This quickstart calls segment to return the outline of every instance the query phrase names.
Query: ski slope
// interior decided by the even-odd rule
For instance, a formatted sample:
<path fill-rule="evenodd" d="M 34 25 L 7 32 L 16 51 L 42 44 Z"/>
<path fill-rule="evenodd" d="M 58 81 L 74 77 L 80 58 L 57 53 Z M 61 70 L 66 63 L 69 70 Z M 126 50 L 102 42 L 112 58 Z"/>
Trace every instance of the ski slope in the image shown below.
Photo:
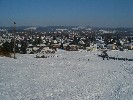
<path fill-rule="evenodd" d="M 0 57 L 0 100 L 133 100 L 133 62 L 126 61 L 110 60 L 104 60 L 96 55 L 100 53 L 100 52 L 72 51 L 65 51 L 59 50 L 55 55 L 55 57 L 43 58 L 35 58 L 36 55 L 21 54 L 17 54 L 17 59 L 2 57 Z M 112 56 L 119 55 L 119 56 L 133 58 L 133 51 L 108 51 L 108 54 Z"/>

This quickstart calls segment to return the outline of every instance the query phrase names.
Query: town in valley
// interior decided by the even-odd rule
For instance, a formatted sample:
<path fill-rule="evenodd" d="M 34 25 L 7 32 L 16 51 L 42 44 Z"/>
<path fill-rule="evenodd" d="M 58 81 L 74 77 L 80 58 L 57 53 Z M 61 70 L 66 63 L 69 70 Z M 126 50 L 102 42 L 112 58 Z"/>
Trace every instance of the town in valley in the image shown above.
<path fill-rule="evenodd" d="M 16 27 L 16 29 L 14 32 L 13 27 L 1 27 L 0 32 L 0 50 L 4 49 L 6 53 L 7 52 L 12 53 L 14 52 L 14 33 L 15 35 L 15 49 L 16 53 L 25 54 L 48 53 L 46 52 L 50 51 L 57 52 L 59 48 L 60 49 L 70 51 L 77 51 L 81 49 L 84 50 L 90 51 L 105 50 L 105 49 L 112 50 L 118 50 L 122 51 L 127 50 L 132 50 L 133 48 L 133 29 L 131 28 L 106 28 L 88 27 L 68 26 L 58 26 L 38 27 L 28 27 L 24 26 L 22 27 Z"/>

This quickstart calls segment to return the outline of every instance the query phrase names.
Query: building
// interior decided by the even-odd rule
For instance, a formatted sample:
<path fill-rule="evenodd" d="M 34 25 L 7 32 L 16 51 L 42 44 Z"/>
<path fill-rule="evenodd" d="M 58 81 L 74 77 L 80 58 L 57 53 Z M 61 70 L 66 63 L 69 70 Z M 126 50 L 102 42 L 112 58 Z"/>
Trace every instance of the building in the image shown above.
<path fill-rule="evenodd" d="M 126 43 L 123 45 L 125 49 L 133 50 L 133 43 Z"/>
<path fill-rule="evenodd" d="M 108 44 L 107 47 L 107 49 L 114 50 L 116 49 L 116 45 L 114 44 Z"/>

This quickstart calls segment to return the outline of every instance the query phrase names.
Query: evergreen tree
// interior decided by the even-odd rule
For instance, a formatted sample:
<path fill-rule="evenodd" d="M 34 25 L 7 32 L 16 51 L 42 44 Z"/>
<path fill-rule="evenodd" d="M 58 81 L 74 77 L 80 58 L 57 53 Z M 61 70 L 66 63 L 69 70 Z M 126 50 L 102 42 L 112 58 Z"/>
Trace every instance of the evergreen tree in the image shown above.
<path fill-rule="evenodd" d="M 77 45 L 78 44 L 78 40 L 76 36 L 74 36 L 73 44 Z"/>
<path fill-rule="evenodd" d="M 53 36 L 53 40 L 56 40 L 56 36 Z"/>
<path fill-rule="evenodd" d="M 11 39 L 10 46 L 10 52 L 13 53 L 14 45 L 14 39 Z"/>
<path fill-rule="evenodd" d="M 128 40 L 130 44 L 131 42 L 131 37 L 128 37 Z"/>
<path fill-rule="evenodd" d="M 26 48 L 27 50 L 27 42 L 25 41 L 21 41 L 21 50 L 23 54 L 26 54 L 27 53 Z"/>
<path fill-rule="evenodd" d="M 63 44 L 64 43 L 61 43 L 60 48 L 63 49 L 64 49 Z"/>
<path fill-rule="evenodd" d="M 4 52 L 10 52 L 10 44 L 7 40 L 5 43 L 3 43 L 2 47 L 4 48 L 2 48 Z"/>

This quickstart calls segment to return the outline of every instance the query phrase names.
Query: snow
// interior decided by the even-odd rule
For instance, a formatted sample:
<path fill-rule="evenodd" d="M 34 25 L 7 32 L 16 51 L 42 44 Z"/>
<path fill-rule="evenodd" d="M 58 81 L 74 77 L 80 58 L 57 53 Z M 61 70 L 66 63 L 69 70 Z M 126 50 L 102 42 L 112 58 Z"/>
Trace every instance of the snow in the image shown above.
<path fill-rule="evenodd" d="M 111 52 L 108 52 L 108 54 L 114 57 L 120 57 L 133 59 L 133 53 L 132 55 L 133 51 L 130 50 L 126 51 L 120 51 L 116 50 L 115 52 L 115 50 Z"/>
<path fill-rule="evenodd" d="M 0 57 L 0 100 L 133 100 L 133 62 L 131 61 L 106 60 L 101 60 L 103 59 L 97 56 L 100 52 L 96 52 L 76 51 L 65 51 L 59 50 L 54 57 L 44 58 L 35 58 L 36 55 L 32 54 L 31 55 L 25 54 L 17 54 L 17 59 L 2 57 Z M 116 55 L 126 57 L 133 58 L 133 51 L 108 51 L 108 54 L 112 56 Z"/>

